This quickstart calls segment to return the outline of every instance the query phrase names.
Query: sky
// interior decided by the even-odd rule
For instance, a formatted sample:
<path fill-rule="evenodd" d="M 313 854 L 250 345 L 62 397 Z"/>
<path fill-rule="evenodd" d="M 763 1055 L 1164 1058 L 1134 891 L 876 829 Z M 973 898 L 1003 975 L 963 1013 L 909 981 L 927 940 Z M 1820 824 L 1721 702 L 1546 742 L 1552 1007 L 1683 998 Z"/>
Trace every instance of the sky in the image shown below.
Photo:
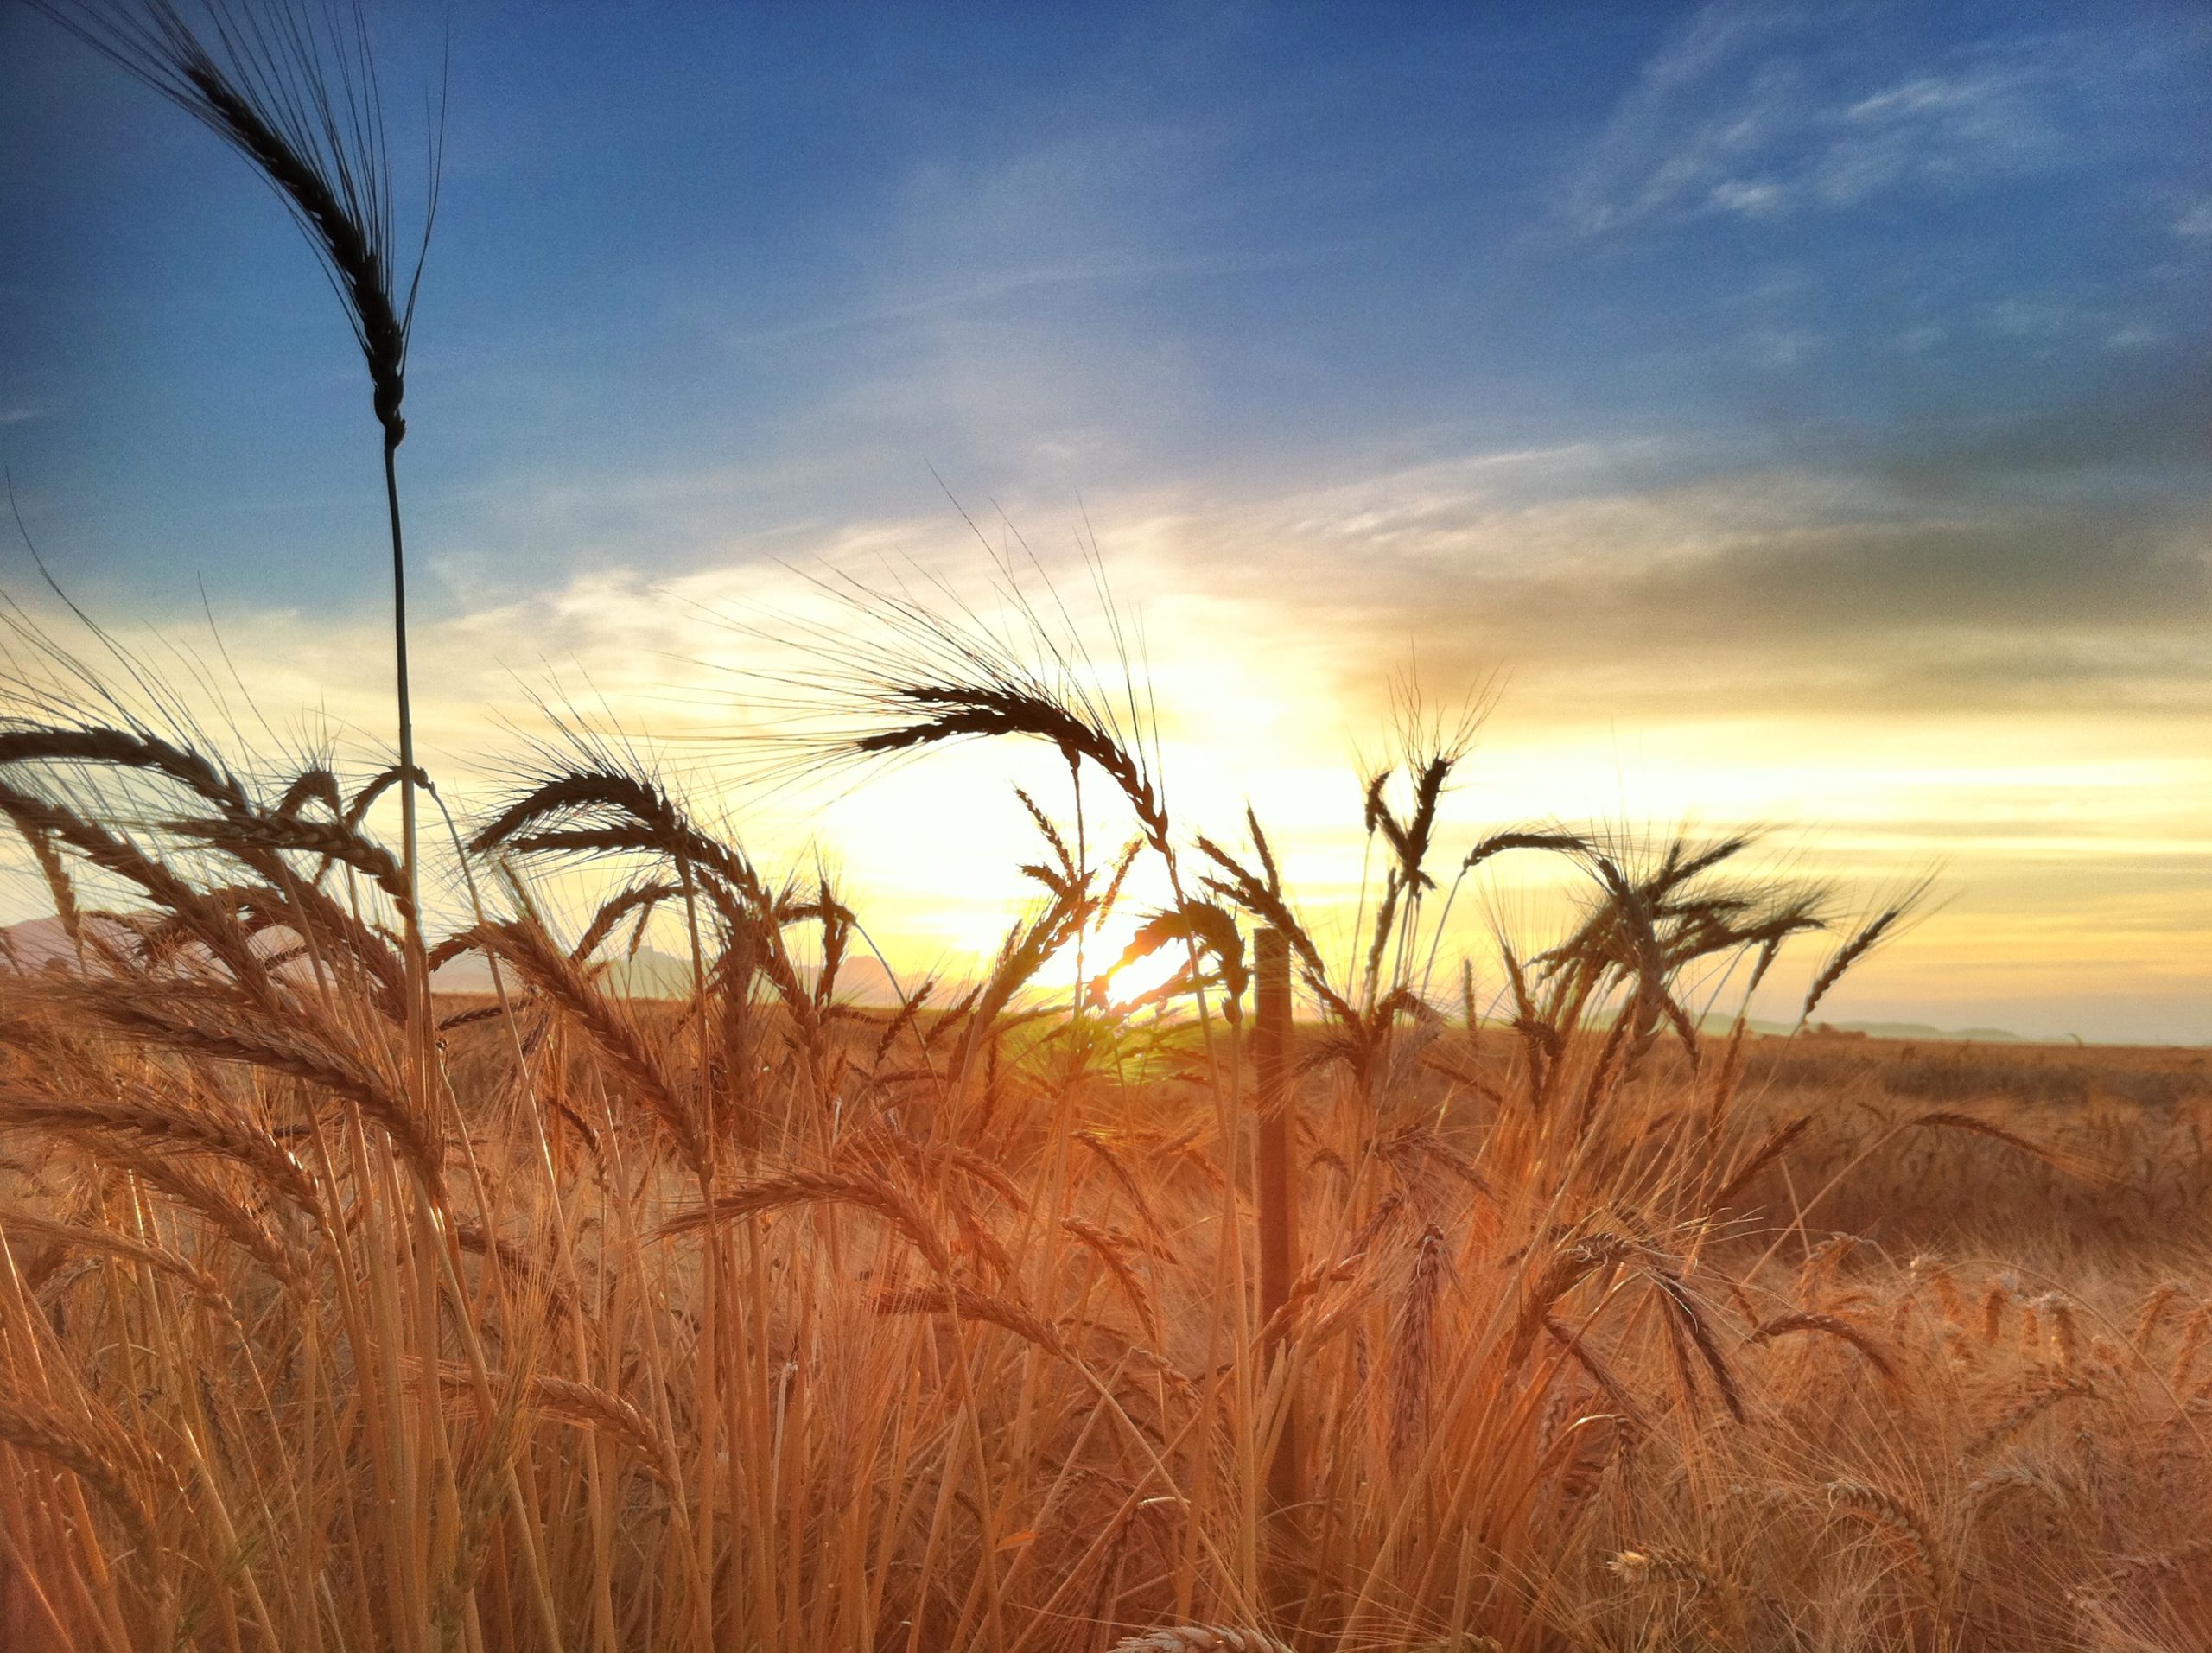
<path fill-rule="evenodd" d="M 712 753 L 761 727 L 741 673 L 817 571 L 912 570 L 981 591 L 990 556 L 1019 536 L 1061 590 L 1087 590 L 1084 544 L 1141 631 L 1169 781 L 1194 830 L 1232 829 L 1248 797 L 1281 836 L 1313 911 L 1345 908 L 1360 872 L 1357 757 L 1380 752 L 1390 682 L 1410 673 L 1439 704 L 1491 683 L 1498 698 L 1447 816 L 1461 836 L 1535 819 L 1767 829 L 1781 861 L 1869 894 L 1934 868 L 1941 909 L 1837 994 L 1833 1014 L 2102 1039 L 2212 1041 L 2212 11 L 2184 4 L 899 7 L 410 5 L 371 7 L 402 190 L 420 182 L 429 99 L 448 65 L 442 197 L 410 354 L 404 472 L 423 738 L 440 772 L 492 783 L 545 699 L 577 696 L 667 745 L 767 856 L 832 853 L 896 951 L 983 948 L 1019 892 L 1020 759 L 970 752 L 819 797 L 748 792 Z M 366 376 L 312 257 L 270 194 L 212 137 L 22 6 L 0 19 L 0 451 L 23 523 L 73 597 L 109 625 L 225 662 L 273 728 L 388 741 L 388 580 Z M 0 549 L 0 591 L 45 601 L 17 542 Z"/>

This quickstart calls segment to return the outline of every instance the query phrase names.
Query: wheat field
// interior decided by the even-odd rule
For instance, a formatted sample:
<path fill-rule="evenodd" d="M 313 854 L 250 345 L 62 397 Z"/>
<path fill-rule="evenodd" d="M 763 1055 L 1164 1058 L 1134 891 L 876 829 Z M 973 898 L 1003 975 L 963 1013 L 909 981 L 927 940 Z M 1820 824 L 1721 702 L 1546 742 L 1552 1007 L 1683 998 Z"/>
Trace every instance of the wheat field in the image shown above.
<path fill-rule="evenodd" d="M 1478 720 L 1401 706 L 1391 758 L 1350 784 L 1368 867 L 1349 928 L 1310 923 L 1261 820 L 1188 822 L 1171 810 L 1155 713 L 1110 612 L 1104 674 L 1042 599 L 999 628 L 906 591 L 830 582 L 839 620 L 779 632 L 783 775 L 919 761 L 952 742 L 1027 743 L 1065 760 L 1066 800 L 1025 793 L 1034 899 L 973 980 L 899 982 L 831 879 L 761 865 L 651 749 L 569 721 L 510 759 L 499 796 L 441 792 L 414 752 L 398 453 L 421 252 L 401 226 L 360 9 L 37 0 L 43 10 L 208 128 L 270 184 L 322 262 L 369 372 L 391 534 L 397 759 L 271 755 L 205 730 L 155 672 L 97 631 L 105 670 L 80 664 L 10 604 L 0 688 L 0 813 L 50 914 L 0 940 L 0 1649 L 229 1653 L 1195 1653 L 2167 1652 L 2212 1646 L 2212 1263 L 2204 1055 L 1852 1039 L 1815 1020 L 1831 989 L 1922 910 L 1925 885 L 1866 903 L 1764 869 L 1751 840 L 1458 820 L 1447 803 Z M 1535 862 L 1571 892 L 1550 934 L 1499 922 L 1490 880 Z M 1789 1033 L 1753 1027 L 1749 1007 L 1779 968 L 1807 983 Z"/>
<path fill-rule="evenodd" d="M 366 825 L 391 772 L 348 779 L 320 764 L 258 785 L 151 723 L 16 721 L 0 738 L 0 804 L 43 870 L 66 946 L 4 978 L 0 1637 L 9 1647 L 292 1649 L 2126 1649 L 2198 1646 L 2212 1611 L 2205 1431 L 2212 1374 L 2202 1057 L 1772 1036 L 1684 1006 L 1718 960 L 1757 970 L 1825 921 L 1816 895 L 1733 873 L 1740 842 L 1613 844 L 1556 830 L 1491 835 L 1446 857 L 1438 804 L 1461 747 L 1417 744 L 1366 790 L 1378 874 L 1355 957 L 1336 960 L 1307 935 L 1256 819 L 1237 848 L 1179 833 L 1139 755 L 1082 706 L 940 680 L 904 738 L 1031 734 L 1128 791 L 1130 845 L 1084 861 L 1074 827 L 1036 806 L 1039 898 L 979 982 L 868 1007 L 839 990 L 862 925 L 830 887 L 771 880 L 647 771 L 581 760 L 481 810 L 465 845 L 480 913 L 427 957 L 488 960 L 490 991 L 435 995 L 434 1037 L 416 1041 L 399 863 Z M 1301 1256 L 1284 1302 L 1262 1312 L 1252 933 L 1285 934 L 1300 985 L 1286 1077 Z M 1455 995 L 1430 962 L 1443 894 L 1502 854 L 1566 858 L 1590 892 L 1554 944 L 1469 960 Z M 1164 858 L 1180 895 L 1131 946 L 1173 950 L 1170 979 L 1132 1004 L 1063 976 L 1069 940 L 1102 923 L 1133 860 Z M 687 938 L 688 993 L 626 997 L 615 970 L 650 919 Z M 611 893 L 569 925 L 531 896 L 540 870 L 584 859 Z M 1815 994 L 1866 951 L 1895 908 L 1829 940 Z"/>

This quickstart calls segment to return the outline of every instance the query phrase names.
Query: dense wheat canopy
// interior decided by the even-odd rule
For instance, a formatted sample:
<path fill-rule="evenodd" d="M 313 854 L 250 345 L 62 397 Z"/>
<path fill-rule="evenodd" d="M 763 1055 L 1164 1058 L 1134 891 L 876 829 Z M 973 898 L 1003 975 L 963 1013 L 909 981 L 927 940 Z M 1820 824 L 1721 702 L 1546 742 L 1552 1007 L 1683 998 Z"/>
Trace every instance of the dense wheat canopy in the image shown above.
<path fill-rule="evenodd" d="M 1218 837 L 1162 819 L 1110 853 L 1026 792 L 1041 906 L 1017 918 L 982 980 L 880 996 L 849 983 L 866 920 L 820 879 L 783 879 L 711 828 L 635 743 L 550 741 L 453 843 L 482 905 L 430 951 L 446 982 L 428 1088 L 408 1068 L 397 870 L 362 803 L 385 779 L 322 757 L 290 773 L 227 759 L 151 706 L 111 722 L 54 722 L 33 695 L 0 739 L 0 808 L 41 871 L 56 918 L 13 935 L 0 1046 L 7 1497 L 0 1621 L 28 1645 L 385 1648 L 1571 1649 L 1754 1644 L 1961 1650 L 2167 1644 L 2204 1613 L 2206 1251 L 2202 1059 L 1871 1045 L 1823 1032 L 1756 1034 L 1740 1009 L 1779 954 L 1810 950 L 1808 1008 L 1913 915 L 1919 893 L 1876 897 L 1855 921 L 1840 893 L 1760 869 L 1754 843 L 1586 827 L 1465 829 L 1456 803 L 1472 725 L 1408 715 L 1363 790 L 1378 882 L 1345 945 L 1311 934 L 1256 812 Z M 1262 1290 L 1249 1135 L 1265 1096 L 1253 936 L 1283 935 L 1302 1013 L 1286 1055 L 1300 1249 L 1294 1277 Z M 1452 906 L 1510 855 L 1554 859 L 1582 892 L 1557 931 L 1438 963 Z M 1140 857 L 1171 873 L 1128 952 L 1181 961 L 1147 994 L 1064 971 L 1068 948 L 1103 930 Z M 897 666 L 895 626 L 843 684 L 817 656 L 823 707 L 940 671 L 926 652 Z M 1085 703 L 1036 678 L 1020 735 L 1085 725 Z M 540 899 L 533 868 L 600 868 L 596 908 Z M 649 931 L 682 965 L 654 987 L 634 969 Z"/>

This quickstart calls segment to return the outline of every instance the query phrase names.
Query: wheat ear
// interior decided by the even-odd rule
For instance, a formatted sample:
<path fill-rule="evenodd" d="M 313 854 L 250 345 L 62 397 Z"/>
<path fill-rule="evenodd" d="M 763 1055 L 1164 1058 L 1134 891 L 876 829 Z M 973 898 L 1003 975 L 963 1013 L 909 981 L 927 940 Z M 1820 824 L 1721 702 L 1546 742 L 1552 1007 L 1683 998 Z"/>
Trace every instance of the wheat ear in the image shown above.
<path fill-rule="evenodd" d="M 1128 1637 L 1114 1644 L 1108 1653 L 1293 1653 L 1287 1645 L 1258 1631 L 1225 1626 L 1177 1626 L 1162 1628 Z"/>

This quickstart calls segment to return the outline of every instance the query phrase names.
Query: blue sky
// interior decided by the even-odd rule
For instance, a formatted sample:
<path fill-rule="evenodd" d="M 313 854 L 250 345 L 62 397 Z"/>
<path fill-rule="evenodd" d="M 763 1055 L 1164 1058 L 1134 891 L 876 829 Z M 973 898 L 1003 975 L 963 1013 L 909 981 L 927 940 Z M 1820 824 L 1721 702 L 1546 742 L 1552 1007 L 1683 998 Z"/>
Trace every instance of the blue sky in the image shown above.
<path fill-rule="evenodd" d="M 540 652 L 594 659 L 615 604 L 696 581 L 727 596 L 774 559 L 957 543 L 938 481 L 1058 546 L 1087 512 L 1108 558 L 1344 683 L 1408 650 L 1446 680 L 1507 667 L 1524 728 L 1657 741 L 1652 763 L 1716 774 L 1658 733 L 1760 715 L 1760 753 L 1819 739 L 1875 766 L 2047 762 L 2041 811 L 2078 792 L 2065 765 L 2144 761 L 2146 791 L 2113 782 L 2097 875 L 2175 915 L 2157 946 L 2212 938 L 2208 846 L 2148 797 L 2212 798 L 2212 775 L 2156 768 L 2212 747 L 2207 521 L 2211 521 L 2212 17 L 2197 6 L 2104 4 L 624 8 L 453 5 L 446 193 L 417 323 L 404 460 L 426 623 L 471 639 L 503 615 Z M 367 386 L 329 293 L 266 191 L 206 135 L 20 6 L 0 22 L 0 447 L 26 520 L 72 588 L 113 616 L 197 616 L 202 589 L 231 636 L 372 621 L 385 597 Z M 399 171 L 416 176 L 416 134 L 448 13 L 374 7 Z M 1992 817 L 1894 799 L 1901 855 Z M 1997 804 L 2023 912 L 2029 813 Z M 1824 807 L 1827 794 L 1784 793 L 1758 808 Z"/>
<path fill-rule="evenodd" d="M 932 465 L 960 490 L 1050 497 L 1185 480 L 1211 489 L 1477 451 L 1643 436 L 1694 440 L 1701 453 L 1652 461 L 1663 472 L 1810 454 L 1879 463 L 2004 442 L 2027 416 L 2202 396 L 2212 170 L 2202 138 L 2212 28 L 2183 8 L 1404 8 L 1382 29 L 1358 8 L 456 8 L 447 200 L 417 335 L 409 467 L 425 543 L 497 584 L 617 555 L 684 567 L 741 535 L 925 505 Z M 20 9 L 6 22 L 5 219 L 0 354 L 8 461 L 56 552 L 89 577 L 173 596 L 183 580 L 317 607 L 376 600 L 302 549 L 358 518 L 342 505 L 367 486 L 347 343 L 289 226 L 235 159 Z M 400 163 L 412 162 L 436 13 L 380 12 Z"/>

